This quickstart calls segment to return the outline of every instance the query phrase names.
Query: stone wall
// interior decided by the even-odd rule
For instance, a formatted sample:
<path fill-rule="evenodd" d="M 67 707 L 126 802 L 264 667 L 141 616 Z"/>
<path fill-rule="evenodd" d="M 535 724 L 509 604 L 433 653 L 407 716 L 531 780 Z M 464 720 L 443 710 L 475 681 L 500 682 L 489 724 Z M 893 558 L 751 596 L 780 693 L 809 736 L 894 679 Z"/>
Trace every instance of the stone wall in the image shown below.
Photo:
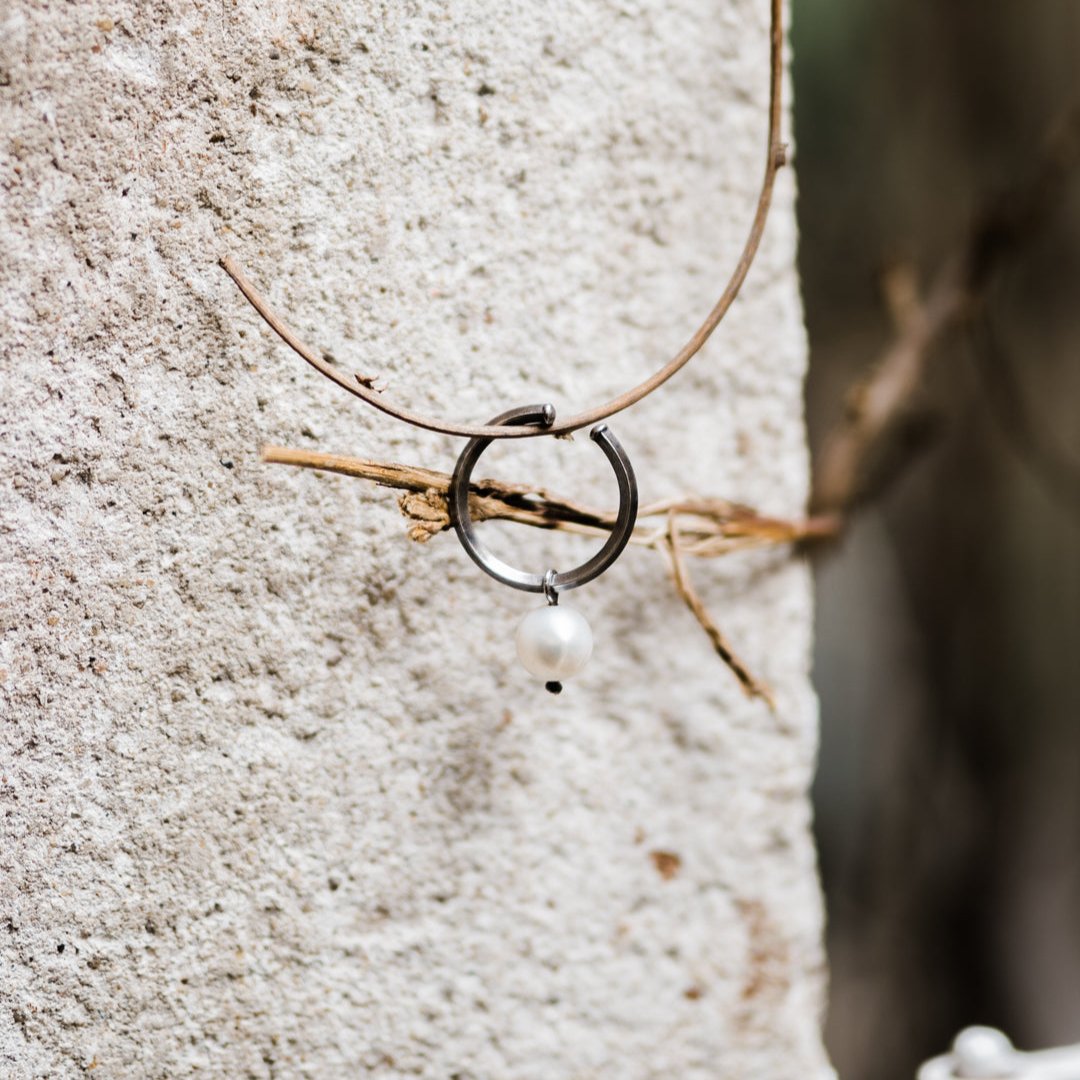
<path fill-rule="evenodd" d="M 318 377 L 270 335 L 217 264 L 232 253 L 301 334 L 347 370 L 377 375 L 400 400 L 475 422 L 516 404 L 551 399 L 565 415 L 638 381 L 677 348 L 715 298 L 739 251 L 757 194 L 766 126 L 768 4 L 760 0 L 514 3 L 237 0 L 75 3 L 11 1 L 1 17 L 0 373 L 0 1074 L 15 1077 L 420 1077 L 483 1080 L 827 1077 L 817 1029 L 823 989 L 820 909 L 806 800 L 817 722 L 807 671 L 812 599 L 806 568 L 777 553 L 694 565 L 700 588 L 753 669 L 776 688 L 778 713 L 746 699 L 676 595 L 662 559 L 638 549 L 573 599 L 597 634 L 590 668 L 554 699 L 518 669 L 510 639 L 515 621 L 537 601 L 484 578 L 449 535 L 411 544 L 391 493 L 356 480 L 261 465 L 260 446 L 270 442 L 449 470 L 461 444 L 389 421 Z M 799 514 L 807 492 L 801 390 L 806 354 L 794 262 L 793 177 L 785 172 L 762 252 L 737 307 L 699 360 L 645 404 L 611 421 L 635 463 L 645 502 L 686 491 L 743 499 L 772 513 Z M 603 504 L 615 498 L 602 456 L 581 440 L 492 447 L 484 467 Z M 517 560 L 573 561 L 594 542 L 501 527 L 497 543 Z"/>

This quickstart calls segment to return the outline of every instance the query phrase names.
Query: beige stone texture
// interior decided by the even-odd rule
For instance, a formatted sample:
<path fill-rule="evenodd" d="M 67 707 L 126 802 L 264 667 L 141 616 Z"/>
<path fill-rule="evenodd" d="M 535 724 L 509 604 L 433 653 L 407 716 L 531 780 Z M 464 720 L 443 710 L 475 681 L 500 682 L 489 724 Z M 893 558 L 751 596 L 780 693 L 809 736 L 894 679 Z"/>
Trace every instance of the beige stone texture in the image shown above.
<path fill-rule="evenodd" d="M 816 706 L 808 676 L 812 592 L 806 567 L 780 552 L 693 565 L 700 588 L 750 665 L 777 690 L 778 714 L 745 698 L 677 597 L 661 558 L 638 549 L 572 599 L 597 634 L 593 662 L 559 699 L 547 695 L 515 664 L 513 624 L 537 602 L 483 577 L 449 535 L 413 545 L 390 493 L 353 480 L 260 465 L 260 446 L 275 443 L 449 469 L 461 444 L 389 421 L 318 377 L 269 334 L 217 264 L 232 253 L 302 335 L 348 370 L 375 374 L 411 405 L 478 422 L 514 404 L 551 399 L 562 413 L 593 404 L 645 376 L 678 347 L 720 290 L 749 225 L 764 156 L 768 4 L 760 0 L 282 2 L 278 0 L 6 0 L 0 7 L 0 1068 L 2 1077 L 422 1077 L 434 1080 L 803 1080 L 830 1075 L 818 1037 L 823 988 L 820 905 L 806 801 L 816 746 Z M 745 500 L 773 513 L 799 514 L 808 488 L 801 397 L 806 351 L 795 269 L 794 178 L 789 169 L 745 293 L 705 353 L 661 392 L 611 423 L 635 461 L 644 500 L 687 491 Z M 615 499 L 603 458 L 581 439 L 491 448 L 486 469 L 602 503 Z M 574 561 L 594 542 L 497 527 L 499 548 L 520 563 Z"/>

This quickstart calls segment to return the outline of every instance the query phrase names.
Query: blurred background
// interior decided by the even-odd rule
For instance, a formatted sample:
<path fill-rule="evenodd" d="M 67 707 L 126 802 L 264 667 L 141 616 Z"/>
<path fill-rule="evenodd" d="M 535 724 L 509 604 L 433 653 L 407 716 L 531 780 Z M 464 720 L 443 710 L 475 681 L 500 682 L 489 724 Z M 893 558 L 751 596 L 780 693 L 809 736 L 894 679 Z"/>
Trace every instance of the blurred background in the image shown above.
<path fill-rule="evenodd" d="M 1033 183 L 1080 96 L 1080 1 L 793 0 L 795 112 L 802 274 L 811 352 L 807 397 L 811 440 L 819 470 L 852 385 L 868 373 L 899 330 L 882 297 L 882 272 L 899 267 L 929 295 L 940 269 L 965 249 L 1005 192 L 1026 194 L 1015 236 L 986 260 L 966 316 L 932 346 L 916 394 L 857 499 L 846 504 L 844 540 L 817 557 L 818 607 L 816 678 L 822 705 L 822 756 L 815 794 L 818 840 L 830 922 L 831 1003 L 826 1039 L 842 1080 L 912 1080 L 918 1063 L 946 1050 L 960 1027 L 974 1023 L 997 1025 L 1028 1050 L 1080 1041 L 1080 169 L 1069 163 L 1051 184 Z"/>

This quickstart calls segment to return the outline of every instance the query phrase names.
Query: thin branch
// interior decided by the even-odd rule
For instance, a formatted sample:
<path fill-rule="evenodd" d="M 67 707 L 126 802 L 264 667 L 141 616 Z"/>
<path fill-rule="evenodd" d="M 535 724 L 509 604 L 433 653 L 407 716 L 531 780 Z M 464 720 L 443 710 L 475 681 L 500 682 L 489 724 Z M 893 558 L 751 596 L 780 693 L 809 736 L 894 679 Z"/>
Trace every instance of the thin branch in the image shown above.
<path fill-rule="evenodd" d="M 447 490 L 449 478 L 446 474 L 432 470 L 390 463 L 381 463 L 339 455 L 273 446 L 267 446 L 262 450 L 261 458 L 264 463 L 283 464 L 329 472 L 373 481 L 382 486 L 404 489 L 421 492 L 430 489 Z"/>
<path fill-rule="evenodd" d="M 978 311 L 990 281 L 1003 262 L 1044 227 L 1059 204 L 1080 161 L 1080 107 L 1074 106 L 1055 123 L 1032 176 L 1014 185 L 975 219 L 969 233 L 939 271 L 924 301 L 920 302 L 913 280 L 898 276 L 887 282 L 886 296 L 897 324 L 897 333 L 865 379 L 849 395 L 847 415 L 827 439 L 820 458 L 811 506 L 818 511 L 844 515 L 870 493 L 868 474 L 910 411 L 914 397 L 923 385 L 937 346 Z"/>
<path fill-rule="evenodd" d="M 752 674 L 733 649 L 692 586 L 684 562 L 684 556 L 713 557 L 762 546 L 788 545 L 831 535 L 838 523 L 829 516 L 795 521 L 765 517 L 746 506 L 720 499 L 687 498 L 660 501 L 640 507 L 631 543 L 663 552 L 670 562 L 678 592 L 706 632 L 715 649 L 749 695 L 764 699 L 775 711 L 775 703 L 769 688 Z M 423 543 L 451 527 L 447 497 L 451 477 L 445 473 L 410 466 L 376 462 L 329 454 L 271 446 L 263 449 L 263 461 L 362 478 L 404 492 L 399 499 L 400 510 L 410 520 L 409 537 Z M 470 509 L 474 521 L 499 519 L 542 528 L 600 536 L 614 527 L 615 512 L 595 509 L 561 497 L 542 488 L 484 479 L 470 485 Z"/>
<path fill-rule="evenodd" d="M 719 499 L 670 499 L 640 507 L 631 543 L 656 549 L 666 543 L 668 515 L 679 513 L 685 522 L 679 536 L 684 553 L 699 557 L 716 557 L 739 550 L 796 543 L 829 535 L 836 523 L 829 517 L 793 521 L 763 516 L 747 506 Z M 421 543 L 451 527 L 446 497 L 451 477 L 445 473 L 406 465 L 386 463 L 310 451 L 271 446 L 264 448 L 261 460 L 364 479 L 406 492 L 398 502 L 403 514 L 411 520 L 410 536 Z M 614 511 L 597 509 L 552 493 L 543 487 L 481 479 L 470 485 L 470 507 L 474 521 L 499 519 L 547 529 L 599 536 L 609 532 L 617 516 Z M 662 518 L 659 526 L 651 521 Z"/>
<path fill-rule="evenodd" d="M 730 643 L 713 619 L 692 584 L 684 562 L 676 510 L 668 514 L 666 547 L 669 557 L 677 590 L 690 610 L 706 632 L 716 652 L 734 674 L 748 696 L 763 699 L 772 711 L 776 712 L 776 703 L 771 689 L 753 675 L 734 651 Z"/>
<path fill-rule="evenodd" d="M 303 343 L 270 306 L 231 257 L 224 258 L 220 263 L 261 317 L 280 338 L 311 366 L 346 390 L 385 413 L 415 426 L 460 437 L 519 438 L 566 434 L 598 422 L 633 405 L 665 383 L 698 353 L 726 314 L 738 294 L 758 251 L 769 211 L 777 173 L 786 161 L 786 148 L 781 141 L 783 68 L 783 0 L 771 0 L 770 61 L 770 96 L 767 151 L 764 175 L 750 231 L 734 270 L 720 298 L 684 346 L 650 378 L 608 402 L 546 428 L 458 424 L 413 412 L 400 406 L 372 387 L 371 377 L 351 378 L 327 363 L 321 354 Z"/>

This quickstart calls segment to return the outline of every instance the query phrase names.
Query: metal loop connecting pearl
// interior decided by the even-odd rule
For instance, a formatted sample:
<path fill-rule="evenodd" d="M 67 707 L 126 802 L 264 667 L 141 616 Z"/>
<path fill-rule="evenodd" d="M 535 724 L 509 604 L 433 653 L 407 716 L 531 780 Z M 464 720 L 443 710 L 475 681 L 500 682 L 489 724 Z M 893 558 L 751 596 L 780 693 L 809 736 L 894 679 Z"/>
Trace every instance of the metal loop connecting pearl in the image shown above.
<path fill-rule="evenodd" d="M 553 606 L 558 604 L 558 592 L 555 583 L 557 572 L 553 569 L 549 569 L 544 576 L 543 587 L 543 591 L 548 604 Z"/>

